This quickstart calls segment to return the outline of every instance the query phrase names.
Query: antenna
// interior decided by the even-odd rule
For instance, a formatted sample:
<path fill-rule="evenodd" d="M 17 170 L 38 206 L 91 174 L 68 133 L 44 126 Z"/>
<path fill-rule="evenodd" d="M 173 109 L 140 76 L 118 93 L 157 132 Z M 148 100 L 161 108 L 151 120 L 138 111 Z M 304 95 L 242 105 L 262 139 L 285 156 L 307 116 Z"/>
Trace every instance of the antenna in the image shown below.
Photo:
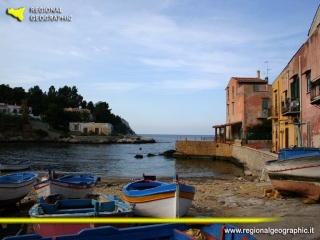
<path fill-rule="evenodd" d="M 267 74 L 267 79 L 269 74 L 269 70 L 272 70 L 270 69 L 269 69 L 268 65 L 268 61 L 263 62 L 267 64 L 267 66 L 266 73 L 263 74 Z"/>

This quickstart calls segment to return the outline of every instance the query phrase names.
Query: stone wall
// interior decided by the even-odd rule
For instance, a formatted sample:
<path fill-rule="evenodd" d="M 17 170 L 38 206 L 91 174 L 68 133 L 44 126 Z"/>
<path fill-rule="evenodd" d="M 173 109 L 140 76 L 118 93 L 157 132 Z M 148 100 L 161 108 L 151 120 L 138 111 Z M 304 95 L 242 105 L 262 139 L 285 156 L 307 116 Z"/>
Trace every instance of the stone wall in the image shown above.
<path fill-rule="evenodd" d="M 232 156 L 245 165 L 250 170 L 259 173 L 263 174 L 262 173 L 265 168 L 265 162 L 269 160 L 277 159 L 277 154 L 276 154 L 266 151 L 259 150 L 251 148 L 244 146 L 239 146 L 233 145 Z"/>
<path fill-rule="evenodd" d="M 175 149 L 180 157 L 186 156 L 190 157 L 195 156 L 209 157 L 232 158 L 242 164 L 251 171 L 255 174 L 264 177 L 265 171 L 265 162 L 277 158 L 277 154 L 272 153 L 267 150 L 259 150 L 244 146 L 239 146 L 238 144 L 218 143 L 211 141 L 198 141 L 178 140 L 176 142 Z"/>
<path fill-rule="evenodd" d="M 228 143 L 217 143 L 213 141 L 197 141 L 181 140 L 177 140 L 175 146 L 175 150 L 179 153 L 183 155 L 192 156 L 199 156 L 218 157 L 232 157 L 233 145 Z"/>

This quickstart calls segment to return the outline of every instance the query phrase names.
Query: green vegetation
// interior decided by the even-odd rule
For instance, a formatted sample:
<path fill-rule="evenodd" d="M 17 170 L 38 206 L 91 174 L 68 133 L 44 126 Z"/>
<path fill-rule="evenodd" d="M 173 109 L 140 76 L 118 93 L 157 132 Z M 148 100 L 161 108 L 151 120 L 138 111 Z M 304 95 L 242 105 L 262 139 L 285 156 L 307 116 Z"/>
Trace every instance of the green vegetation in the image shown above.
<path fill-rule="evenodd" d="M 22 117 L 18 117 L 13 120 L 7 119 L 8 118 L 15 117 L 1 114 L 0 118 L 0 127 L 7 124 L 9 122 L 15 123 L 19 127 L 25 121 L 27 121 L 29 112 L 28 108 L 31 107 L 33 116 L 42 116 L 42 121 L 46 122 L 55 129 L 62 130 L 66 133 L 69 131 L 69 122 L 90 122 L 90 114 L 83 112 L 70 112 L 64 111 L 64 108 L 75 108 L 90 109 L 92 116 L 92 121 L 99 123 L 109 123 L 113 125 L 113 134 L 135 134 L 128 125 L 123 122 L 121 117 L 112 113 L 107 102 L 99 102 L 95 104 L 91 101 L 87 102 L 82 97 L 75 86 L 71 87 L 65 86 L 56 90 L 54 86 L 49 87 L 48 92 L 42 92 L 39 86 L 35 86 L 29 89 L 26 93 L 22 87 L 11 88 L 9 85 L 1 84 L 0 87 L 0 103 L 1 103 L 22 105 L 21 110 Z"/>
<path fill-rule="evenodd" d="M 263 123 L 259 124 L 253 125 L 247 128 L 246 133 L 246 140 L 271 140 L 272 138 L 272 121 L 270 120 L 264 120 Z"/>

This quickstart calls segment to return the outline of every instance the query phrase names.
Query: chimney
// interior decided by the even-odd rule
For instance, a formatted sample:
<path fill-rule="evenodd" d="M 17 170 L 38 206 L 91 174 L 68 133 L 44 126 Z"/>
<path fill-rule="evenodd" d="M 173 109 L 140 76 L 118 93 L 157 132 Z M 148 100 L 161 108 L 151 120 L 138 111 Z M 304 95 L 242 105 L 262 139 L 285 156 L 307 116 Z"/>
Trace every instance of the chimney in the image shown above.
<path fill-rule="evenodd" d="M 257 78 L 260 79 L 260 70 L 257 70 Z"/>

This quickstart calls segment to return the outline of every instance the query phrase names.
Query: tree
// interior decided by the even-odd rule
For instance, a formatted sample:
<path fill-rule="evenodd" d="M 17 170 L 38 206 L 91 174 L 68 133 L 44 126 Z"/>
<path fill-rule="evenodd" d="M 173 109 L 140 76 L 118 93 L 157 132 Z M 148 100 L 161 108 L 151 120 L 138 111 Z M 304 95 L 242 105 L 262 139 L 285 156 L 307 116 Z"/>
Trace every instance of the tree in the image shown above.
<path fill-rule="evenodd" d="M 271 140 L 272 138 L 272 121 L 270 120 L 264 120 L 263 123 L 258 124 L 247 127 L 246 134 L 246 139 L 249 140 Z"/>
<path fill-rule="evenodd" d="M 32 111 L 33 115 L 38 116 L 44 112 L 43 103 L 43 93 L 39 86 L 35 86 L 35 87 L 29 89 L 27 95 L 27 100 L 28 104 L 32 109 Z"/>
<path fill-rule="evenodd" d="M 95 121 L 101 123 L 106 123 L 110 122 L 111 109 L 109 109 L 109 107 L 108 103 L 104 102 L 98 102 L 95 106 L 93 113 L 95 118 Z"/>
<path fill-rule="evenodd" d="M 14 104 L 21 105 L 23 100 L 27 99 L 26 98 L 26 94 L 25 90 L 21 87 L 15 87 L 12 91 L 13 96 L 14 100 Z"/>
<path fill-rule="evenodd" d="M 58 103 L 60 106 L 65 108 L 66 107 L 77 108 L 82 105 L 81 104 L 83 100 L 83 98 L 82 96 L 78 94 L 78 91 L 76 87 L 74 86 L 71 88 L 67 86 L 62 87 L 64 88 L 59 88 L 57 96 L 58 98 Z"/>

